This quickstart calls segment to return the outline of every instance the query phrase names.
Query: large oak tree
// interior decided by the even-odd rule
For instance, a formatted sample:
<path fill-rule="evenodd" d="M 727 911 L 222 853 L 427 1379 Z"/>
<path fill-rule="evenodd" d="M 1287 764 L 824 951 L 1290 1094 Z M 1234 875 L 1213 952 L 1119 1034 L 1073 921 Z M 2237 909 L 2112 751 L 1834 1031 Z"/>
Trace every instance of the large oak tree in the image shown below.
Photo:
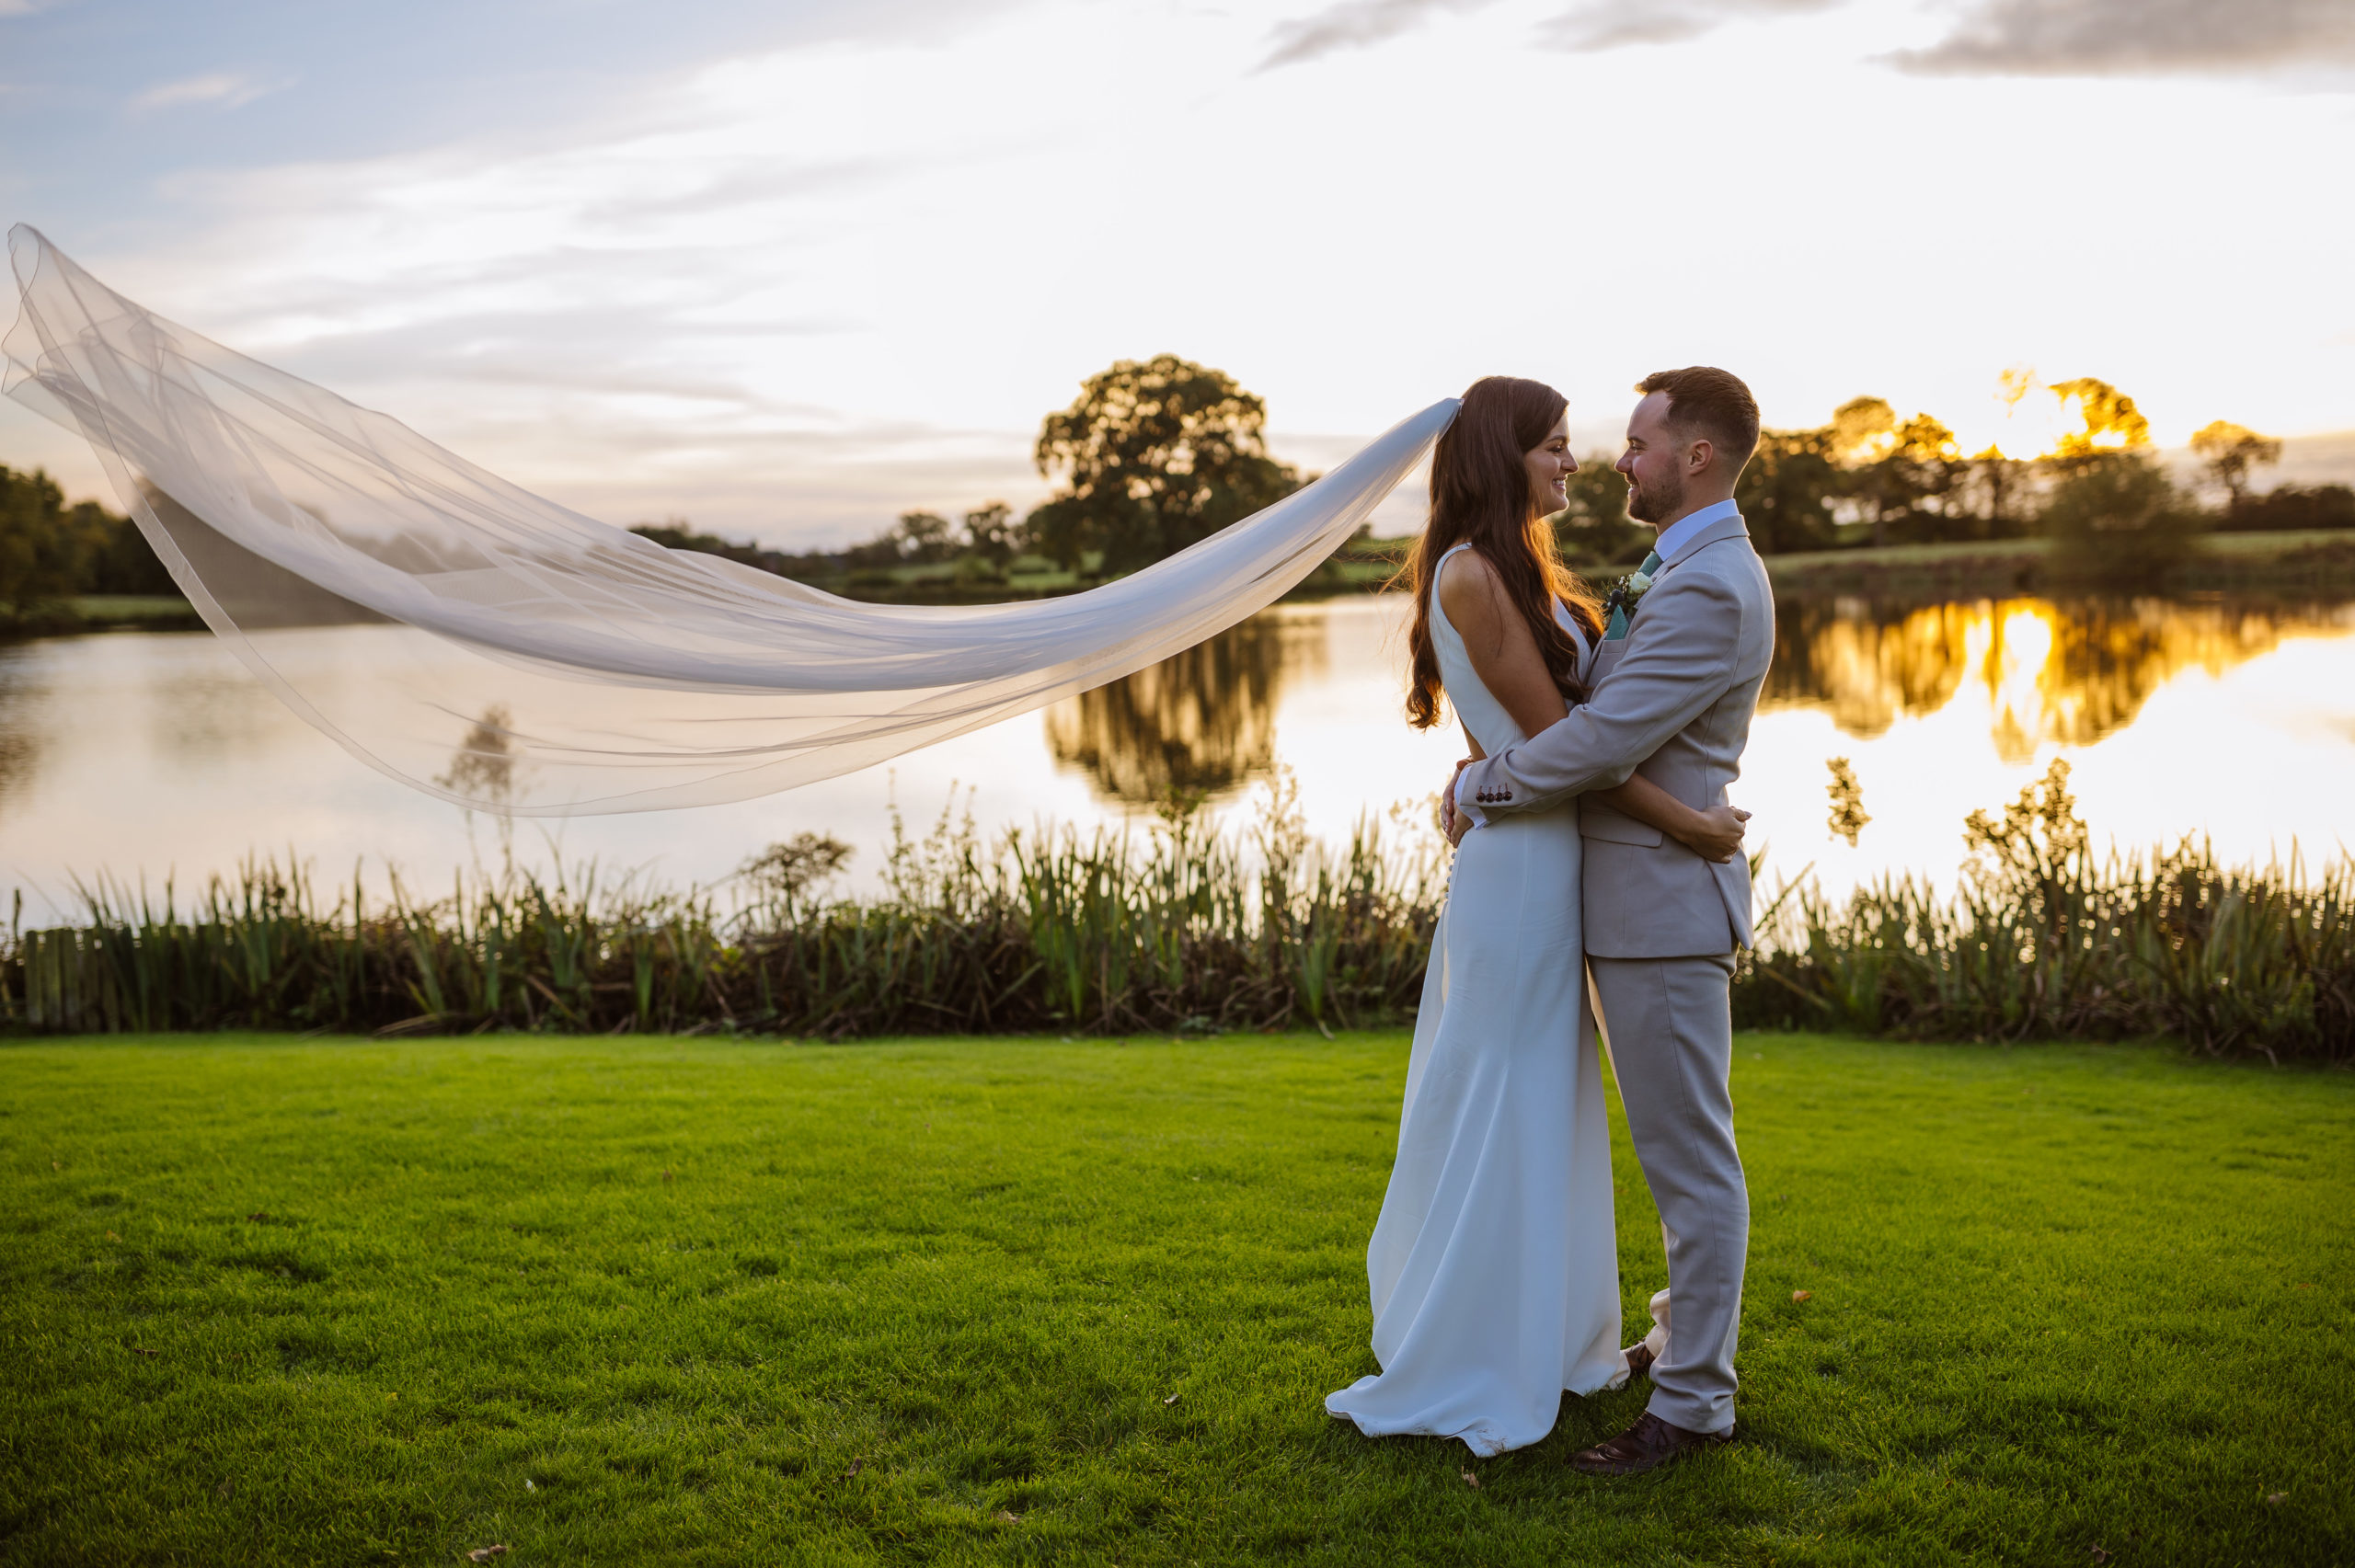
<path fill-rule="evenodd" d="M 1294 469 L 1268 456 L 1264 436 L 1265 405 L 1223 372 L 1166 354 L 1143 362 L 1121 361 L 1086 382 L 1078 400 L 1044 420 L 1034 455 L 1041 475 L 1063 478 L 1061 489 L 1027 520 L 1038 548 L 1074 569 L 1088 552 L 1100 552 L 1106 575 L 1135 569 L 1176 553 L 1289 494 L 1303 482 Z"/>

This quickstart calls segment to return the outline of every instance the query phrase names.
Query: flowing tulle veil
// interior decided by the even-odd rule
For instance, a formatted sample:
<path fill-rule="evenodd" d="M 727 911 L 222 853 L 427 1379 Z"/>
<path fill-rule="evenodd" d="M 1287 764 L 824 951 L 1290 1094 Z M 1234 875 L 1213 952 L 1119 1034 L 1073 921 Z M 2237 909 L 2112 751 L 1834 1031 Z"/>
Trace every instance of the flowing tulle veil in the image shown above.
<path fill-rule="evenodd" d="M 532 817 L 657 809 L 738 800 L 837 775 L 1046 704 L 1155 663 L 1268 606 L 1327 557 L 1419 463 L 1455 412 L 1447 399 L 1403 421 L 1315 483 L 1189 549 L 1131 576 L 1066 598 L 980 607 L 919 608 L 858 603 L 706 555 L 676 551 L 537 498 L 433 444 L 401 424 L 164 320 L 100 284 L 28 225 L 8 235 L 21 310 L 5 342 L 6 395 L 88 439 L 126 509 L 212 628 L 288 706 L 373 768 L 469 807 Z"/>

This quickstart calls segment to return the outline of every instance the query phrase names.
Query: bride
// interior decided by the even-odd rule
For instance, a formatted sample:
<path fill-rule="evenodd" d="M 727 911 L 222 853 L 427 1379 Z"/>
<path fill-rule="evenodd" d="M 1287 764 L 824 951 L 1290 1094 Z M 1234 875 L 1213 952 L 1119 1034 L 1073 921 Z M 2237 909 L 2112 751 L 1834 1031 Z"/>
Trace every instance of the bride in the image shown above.
<path fill-rule="evenodd" d="M 1408 1434 L 1460 1438 L 1481 1457 L 1541 1441 L 1556 1424 L 1561 1395 L 1619 1386 L 1651 1357 L 1622 1351 L 1609 1135 L 1583 961 L 1579 813 L 1574 800 L 1552 810 L 1498 817 L 1465 839 L 1453 865 L 1448 899 L 1436 932 L 1410 1057 L 1396 1164 L 1367 1253 L 1378 1374 L 1327 1397 L 1327 1410 L 1371 1436 Z M 1492 376 L 1473 383 L 1432 458 L 1430 518 L 1408 570 L 1417 599 L 1407 713 L 1418 728 L 1437 724 L 1442 692 L 1464 725 L 1475 758 L 1495 753 L 1553 724 L 1590 693 L 1581 675 L 1603 632 L 1599 601 L 1560 562 L 1544 518 L 1562 509 L 1571 472 L 1564 396 L 1537 381 Z M 1741 815 L 1726 807 L 1696 812 L 1640 776 L 1597 797 L 1717 861 L 1740 852 Z"/>

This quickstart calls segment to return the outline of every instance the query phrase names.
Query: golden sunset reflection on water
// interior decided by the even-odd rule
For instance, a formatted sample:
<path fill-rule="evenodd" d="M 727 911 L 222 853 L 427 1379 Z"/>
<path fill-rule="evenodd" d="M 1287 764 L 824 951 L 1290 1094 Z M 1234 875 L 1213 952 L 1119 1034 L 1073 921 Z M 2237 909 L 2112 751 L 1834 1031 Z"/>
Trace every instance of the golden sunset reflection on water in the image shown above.
<path fill-rule="evenodd" d="M 2132 722 L 2144 701 L 2177 675 L 2195 669 L 2214 679 L 2280 647 L 2284 638 L 2344 635 L 2355 631 L 2355 611 L 2348 607 L 2188 602 L 2154 600 L 2058 603 L 2041 599 L 1946 603 L 1885 615 L 1853 599 L 1785 611 L 1776 667 L 1762 699 L 1762 713 L 1792 706 L 1827 709 L 1841 732 L 1865 740 L 1882 735 L 1900 718 L 1936 715 L 1975 686 L 1990 714 L 1990 744 L 2005 763 L 2023 764 L 2049 744 L 2086 747 Z"/>

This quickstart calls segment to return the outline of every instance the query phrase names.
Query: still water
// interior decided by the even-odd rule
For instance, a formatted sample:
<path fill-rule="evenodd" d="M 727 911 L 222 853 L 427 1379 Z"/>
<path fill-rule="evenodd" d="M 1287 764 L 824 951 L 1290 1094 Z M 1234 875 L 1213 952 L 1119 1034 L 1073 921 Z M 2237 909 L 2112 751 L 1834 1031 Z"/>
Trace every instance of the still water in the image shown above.
<path fill-rule="evenodd" d="M 894 803 L 919 830 L 956 794 L 984 829 L 1049 820 L 1086 825 L 1139 820 L 1172 785 L 1207 792 L 1214 812 L 1251 811 L 1273 770 L 1289 769 L 1312 831 L 1339 840 L 1359 817 L 1424 800 L 1444 779 L 1463 743 L 1452 727 L 1419 735 L 1401 717 L 1405 604 L 1394 596 L 1279 607 L 1156 669 L 1031 715 L 862 773 L 757 801 L 696 810 L 520 824 L 503 845 L 499 825 L 408 790 L 362 766 L 270 698 L 207 634 L 123 634 L 38 641 L 0 649 L 0 874 L 37 922 L 72 907 L 75 884 L 100 874 L 186 890 L 258 853 L 302 859 L 323 879 L 439 891 L 461 870 L 513 856 L 530 864 L 595 863 L 605 879 L 632 874 L 672 886 L 718 883 L 763 845 L 803 830 L 830 831 L 856 846 L 853 885 L 871 885 Z M 1784 607 L 1778 653 L 1735 797 L 1769 849 L 1767 881 L 1809 874 L 1833 893 L 1890 870 L 1952 878 L 1966 813 L 2004 804 L 2058 755 L 2072 761 L 2077 798 L 2097 838 L 2135 849 L 2205 833 L 2232 858 L 2340 852 L 2355 801 L 2355 605 L 2261 600 L 2089 601 L 2017 600 L 1893 607 L 1834 601 Z M 1827 760 L 1850 758 L 1871 820 L 1852 848 L 1828 827 Z"/>

